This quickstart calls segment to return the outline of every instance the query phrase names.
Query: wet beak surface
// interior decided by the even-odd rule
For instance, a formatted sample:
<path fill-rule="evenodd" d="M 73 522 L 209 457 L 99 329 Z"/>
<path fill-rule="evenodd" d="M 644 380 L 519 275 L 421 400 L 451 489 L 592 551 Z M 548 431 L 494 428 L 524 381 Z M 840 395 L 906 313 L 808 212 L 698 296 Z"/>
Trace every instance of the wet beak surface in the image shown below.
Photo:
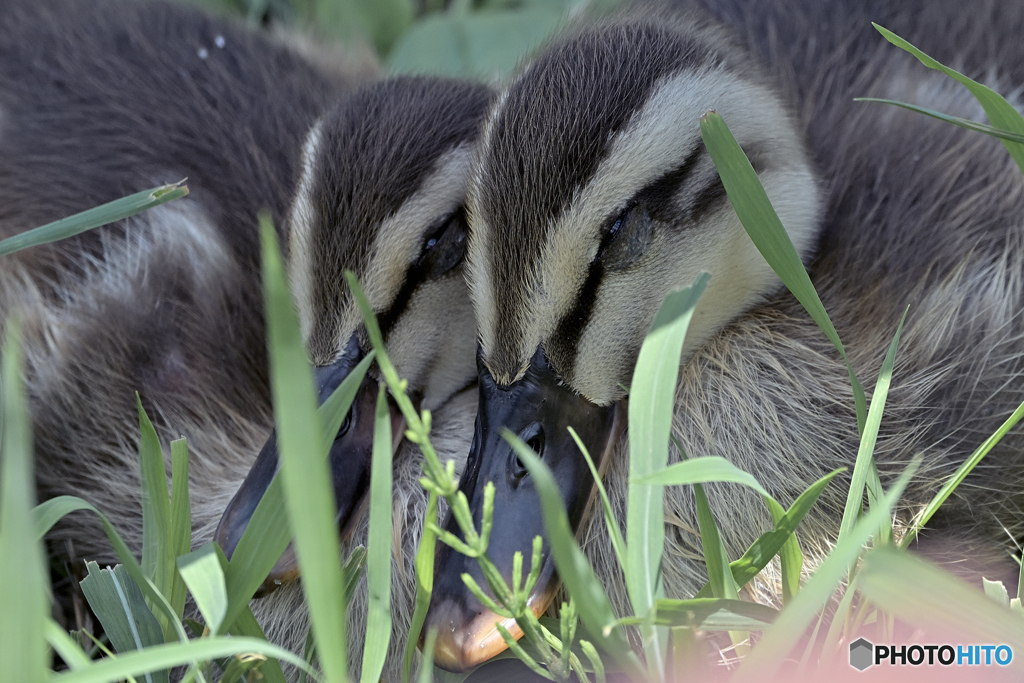
<path fill-rule="evenodd" d="M 360 385 L 349 412 L 329 450 L 329 463 L 336 506 L 338 526 L 343 535 L 348 533 L 364 507 L 368 492 L 378 383 L 367 376 Z M 215 539 L 230 559 L 251 519 L 256 508 L 277 472 L 279 465 L 276 432 L 271 434 L 246 478 L 224 512 L 215 534 Z M 345 354 L 335 364 L 315 369 L 320 403 L 329 397 L 362 358 L 354 336 Z M 293 547 L 290 543 L 255 596 L 265 595 L 283 584 L 298 579 L 299 571 Z M 396 448 L 404 429 L 404 421 L 394 407 L 392 411 L 393 444 Z"/>
<path fill-rule="evenodd" d="M 620 434 L 617 405 L 599 407 L 561 385 L 539 349 L 524 378 L 507 387 L 498 387 L 482 362 L 478 361 L 480 398 L 473 446 L 459 488 L 467 497 L 477 530 L 481 522 L 484 487 L 489 480 L 495 484 L 494 519 L 487 553 L 510 585 L 514 552 L 521 551 L 524 558 L 524 576 L 528 573 L 533 540 L 538 535 L 544 539 L 541 574 L 528 603 L 535 615 L 543 613 L 554 597 L 558 584 L 543 523 L 539 498 L 529 475 L 499 431 L 506 426 L 537 452 L 556 477 L 574 532 L 578 527 L 595 486 L 588 466 L 567 428 L 573 427 L 599 465 Z M 435 664 L 450 671 L 464 671 L 485 661 L 507 648 L 495 626 L 504 620 L 485 608 L 465 586 L 460 575 L 467 572 L 486 590 L 486 584 L 476 560 L 468 558 L 439 542 L 435 564 L 434 589 L 424 631 L 435 626 L 438 630 L 434 654 Z M 450 513 L 444 528 L 461 538 L 458 527 Z M 513 623 L 505 625 L 515 636 L 521 635 Z"/>

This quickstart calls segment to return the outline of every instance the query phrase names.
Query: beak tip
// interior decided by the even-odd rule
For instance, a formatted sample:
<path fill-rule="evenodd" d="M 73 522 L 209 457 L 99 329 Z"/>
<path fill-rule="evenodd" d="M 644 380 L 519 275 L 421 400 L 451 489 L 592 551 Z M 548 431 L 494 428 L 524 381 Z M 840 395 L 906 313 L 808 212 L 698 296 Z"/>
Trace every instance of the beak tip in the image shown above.
<path fill-rule="evenodd" d="M 518 639 L 522 634 L 514 620 L 502 618 L 487 609 L 475 615 L 465 615 L 459 607 L 451 603 L 439 607 L 432 622 L 438 629 L 433 655 L 435 665 L 453 673 L 464 673 L 482 664 L 504 651 L 507 647 L 496 625 L 500 623 L 509 631 L 513 638 Z M 421 636 L 421 648 L 424 643 Z"/>

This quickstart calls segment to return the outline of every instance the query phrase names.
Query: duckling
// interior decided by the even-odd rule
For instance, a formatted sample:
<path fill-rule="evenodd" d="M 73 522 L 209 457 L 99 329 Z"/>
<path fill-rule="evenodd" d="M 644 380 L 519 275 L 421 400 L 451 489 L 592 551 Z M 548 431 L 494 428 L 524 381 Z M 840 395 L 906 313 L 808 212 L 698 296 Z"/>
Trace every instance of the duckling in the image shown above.
<path fill-rule="evenodd" d="M 672 430 L 689 456 L 722 455 L 753 475 L 780 501 L 790 502 L 814 480 L 835 468 L 854 465 L 858 436 L 849 379 L 837 353 L 757 253 L 736 217 L 700 136 L 699 117 L 710 109 L 720 112 L 750 159 L 863 379 L 875 375 L 904 308 L 910 306 L 875 458 L 887 483 L 919 452 L 925 462 L 902 500 L 898 518 L 904 525 L 975 447 L 1024 399 L 1024 319 L 1021 314 L 1024 256 L 1024 179 L 998 142 L 900 110 L 851 102 L 856 95 L 902 99 L 974 119 L 984 115 L 961 87 L 885 43 L 868 23 L 877 20 L 939 58 L 1014 94 L 1024 85 L 1024 51 L 1016 37 L 1024 26 L 1024 6 L 993 2 L 974 3 L 968 16 L 956 2 L 790 2 L 786 0 L 710 0 L 641 7 L 611 20 L 573 29 L 539 53 L 496 100 L 484 124 L 480 165 L 469 191 L 470 240 L 467 273 L 479 328 L 479 411 L 474 445 L 460 485 L 479 524 L 485 482 L 496 485 L 490 555 L 508 577 L 514 550 L 526 552 L 543 527 L 533 482 L 498 432 L 507 426 L 535 449 L 554 473 L 581 543 L 620 614 L 630 611 L 625 586 L 600 513 L 583 516 L 594 482 L 565 428 L 573 425 L 601 467 L 617 518 L 625 520 L 629 452 L 622 426 L 626 394 L 640 345 L 664 296 L 708 270 L 712 276 L 686 334 Z M 933 520 L 935 545 L 969 557 L 968 547 L 1006 556 L 997 544 L 1021 532 L 1020 430 L 1009 434 Z M 447 670 L 465 670 L 505 649 L 491 614 L 461 584 L 463 571 L 482 582 L 476 563 L 441 545 L 428 624 L 439 628 L 434 660 Z M 706 580 L 693 500 L 683 486 L 666 489 L 663 588 L 668 597 L 690 597 Z M 713 485 L 708 493 L 732 559 L 772 524 L 756 495 L 737 486 Z M 846 487 L 830 485 L 800 531 L 806 555 L 821 558 L 837 536 Z M 555 594 L 556 581 L 546 542 L 543 571 L 530 605 L 540 614 Z M 752 590 L 765 600 L 777 594 L 770 572 Z"/>
<path fill-rule="evenodd" d="M 273 425 L 270 409 L 256 213 L 268 209 L 288 250 L 289 271 L 303 332 L 323 397 L 334 388 L 369 345 L 341 273 L 356 271 L 386 335 L 389 353 L 423 407 L 437 409 L 440 430 L 451 432 L 452 454 L 467 450 L 474 405 L 464 399 L 445 409 L 447 399 L 474 382 L 475 323 L 462 271 L 466 239 L 463 203 L 477 132 L 492 93 L 483 85 L 424 77 L 372 81 L 376 71 L 359 65 L 328 67 L 333 62 L 188 8 L 157 2 L 7 2 L 0 21 L 0 235 L 7 236 L 126 194 L 188 177 L 190 196 L 104 228 L 7 257 L 0 269 L 0 314 L 22 319 L 40 498 L 73 493 L 93 502 L 111 518 L 133 550 L 141 548 L 136 390 L 163 440 L 189 438 L 193 544 L 219 539 L 231 548 L 275 469 L 273 438 L 253 460 Z M 368 378 L 340 438 L 350 449 L 331 449 L 340 525 L 353 529 L 367 484 L 363 457 L 374 410 L 359 402 L 376 394 L 375 379 Z M 395 494 L 398 562 L 413 555 L 420 526 L 405 515 L 427 500 L 411 471 L 420 465 L 411 447 L 396 456 Z M 115 562 L 102 532 L 88 516 L 71 515 L 51 536 L 73 556 Z M 301 603 L 271 602 L 258 611 L 271 622 L 270 633 L 287 640 L 286 624 L 302 622 Z M 396 609 L 411 611 L 413 576 L 396 571 Z M 295 575 L 286 559 L 278 568 L 284 580 Z"/>

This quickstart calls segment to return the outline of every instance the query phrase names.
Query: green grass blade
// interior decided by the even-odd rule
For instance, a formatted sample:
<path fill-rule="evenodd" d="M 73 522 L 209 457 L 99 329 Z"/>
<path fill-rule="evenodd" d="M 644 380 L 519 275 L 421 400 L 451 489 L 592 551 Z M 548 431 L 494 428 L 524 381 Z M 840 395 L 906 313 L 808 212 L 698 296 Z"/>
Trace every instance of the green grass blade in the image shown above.
<path fill-rule="evenodd" d="M 868 553 L 857 579 L 859 592 L 876 604 L 885 605 L 885 609 L 907 623 L 935 632 L 962 638 L 959 642 L 1009 644 L 1015 653 L 1024 651 L 1024 622 L 1010 610 L 1001 606 L 978 592 L 977 588 L 907 552 L 890 548 L 881 548 Z"/>
<path fill-rule="evenodd" d="M 712 482 L 729 482 L 745 485 L 755 490 L 763 496 L 770 497 L 768 493 L 753 476 L 737 467 L 731 462 L 720 456 L 708 456 L 682 461 L 646 476 L 631 479 L 630 483 L 643 484 L 676 485 L 688 485 Z"/>
<path fill-rule="evenodd" d="M 777 522 L 774 529 L 761 535 L 748 549 L 741 558 L 729 564 L 737 586 L 741 588 L 757 575 L 785 545 L 786 539 L 790 538 L 804 517 L 815 504 L 823 490 L 837 474 L 846 469 L 840 468 L 822 477 L 804 491 Z M 696 594 L 695 598 L 712 598 L 711 587 L 709 583 Z"/>
<path fill-rule="evenodd" d="M 628 591 L 635 615 L 648 614 L 657 598 L 662 597 L 659 573 L 664 541 L 663 486 L 633 483 L 665 468 L 667 464 L 669 438 L 675 406 L 674 395 L 686 330 L 698 301 L 711 276 L 703 272 L 691 287 L 669 294 L 663 303 L 642 346 L 633 375 L 628 406 L 630 455 L 626 545 Z M 658 679 L 663 676 L 668 633 L 643 628 L 644 648 L 647 656 L 649 673 Z"/>
<path fill-rule="evenodd" d="M 322 680 L 301 658 L 283 648 L 258 639 L 242 637 L 210 637 L 179 643 L 159 645 L 115 658 L 107 658 L 94 663 L 86 669 L 54 675 L 48 679 L 54 683 L 108 683 L 131 676 L 139 676 L 148 671 L 166 669 L 196 661 L 206 661 L 216 658 L 253 653 L 278 658 L 306 671 L 317 680 Z"/>
<path fill-rule="evenodd" d="M 788 604 L 799 591 L 799 583 L 802 571 L 803 557 L 797 536 L 791 532 L 779 552 L 783 598 L 783 603 Z M 765 498 L 776 527 L 785 516 L 786 512 L 777 502 L 770 498 Z"/>
<path fill-rule="evenodd" d="M 139 563 L 108 518 L 93 505 L 82 499 L 71 496 L 63 496 L 53 500 L 59 502 L 55 504 L 46 503 L 37 508 L 34 518 L 34 531 L 41 535 L 45 532 L 47 523 L 51 523 L 56 512 L 66 513 L 76 510 L 88 510 L 98 516 L 105 533 L 123 567 L 145 596 L 148 603 L 165 616 L 174 629 L 174 633 L 179 640 L 184 641 L 189 638 L 166 598 L 158 590 L 152 580 L 145 576 Z"/>
<path fill-rule="evenodd" d="M 879 98 L 853 98 L 857 102 L 867 102 L 887 104 L 899 107 L 955 125 L 971 131 L 977 132 L 1001 139 L 1008 140 L 1019 143 L 1024 143 L 1024 134 L 1016 133 L 948 114 L 924 107 L 894 100 Z"/>
<path fill-rule="evenodd" d="M 432 674 L 433 664 L 433 653 L 438 629 L 434 627 L 429 630 L 425 639 L 424 648 L 424 655 L 419 674 L 418 683 L 433 683 L 434 678 Z"/>
<path fill-rule="evenodd" d="M 37 539 L 41 539 L 59 520 L 69 513 L 79 510 L 94 510 L 93 506 L 82 499 L 72 496 L 60 496 L 44 502 L 33 508 L 34 527 Z"/>
<path fill-rule="evenodd" d="M 222 626 L 221 634 L 230 628 L 236 618 L 246 610 L 250 599 L 263 582 L 292 539 L 292 533 L 288 522 L 281 480 L 275 476 L 255 510 L 236 547 L 226 572 L 229 602 L 228 611 Z M 371 352 L 358 364 L 320 408 L 325 444 L 329 444 L 334 438 L 373 359 Z"/>
<path fill-rule="evenodd" d="M 91 665 L 91 661 L 75 640 L 60 626 L 52 619 L 47 619 L 44 627 L 46 641 L 56 653 L 72 671 L 81 670 Z"/>
<path fill-rule="evenodd" d="M 32 510 L 35 488 L 32 466 L 32 437 L 22 380 L 23 362 L 20 327 L 16 321 L 9 321 L 4 341 L 2 361 L 2 433 L 0 437 L 0 561 L 0 659 L 5 677 L 12 681 L 45 681 L 49 660 L 44 631 L 50 608 L 48 603 L 49 583 L 41 545 L 35 533 Z"/>
<path fill-rule="evenodd" d="M 673 627 L 684 627 L 698 630 L 717 631 L 740 630 L 763 630 L 772 624 L 779 615 L 779 611 L 761 604 L 736 599 L 704 598 L 683 600 L 662 599 L 657 601 L 657 613 L 655 621 L 658 625 Z M 619 620 L 619 624 L 638 624 L 643 620 L 639 616 Z"/>
<path fill-rule="evenodd" d="M 972 470 L 1024 416 L 1024 403 L 1021 403 L 1006 421 L 989 437 L 985 440 L 957 470 L 929 503 L 920 515 L 918 519 L 901 540 L 900 547 L 906 548 L 950 495 Z"/>
<path fill-rule="evenodd" d="M 702 139 L 717 168 L 728 196 L 744 228 L 759 251 L 784 284 L 803 306 L 837 349 L 846 364 L 855 399 L 859 430 L 863 430 L 867 412 L 865 396 L 840 339 L 791 241 L 750 163 L 720 115 L 709 111 L 700 121 Z"/>
<path fill-rule="evenodd" d="M 873 453 L 891 381 L 895 357 L 906 316 L 904 312 L 883 362 L 872 398 L 865 426 L 861 434 L 861 439 L 839 533 L 838 542 L 842 541 L 851 531 L 856 520 L 862 509 L 865 488 L 868 472 L 875 469 Z"/>
<path fill-rule="evenodd" d="M 229 633 L 235 637 L 255 638 L 266 641 L 266 636 L 247 604 L 245 608 L 229 629 Z M 271 655 L 269 659 L 261 664 L 260 671 L 262 683 L 286 683 L 283 672 L 277 659 Z M 301 672 L 308 677 L 307 670 Z"/>
<path fill-rule="evenodd" d="M 540 498 L 544 522 L 558 574 L 567 591 L 579 607 L 579 617 L 600 648 L 609 653 L 626 672 L 639 680 L 644 680 L 643 668 L 630 647 L 621 629 L 605 630 L 615 622 L 615 616 L 609 599 L 592 567 L 580 549 L 570 528 L 563 501 L 551 471 L 529 447 L 510 431 L 505 429 L 502 434 L 528 469 Z"/>
<path fill-rule="evenodd" d="M 824 560 L 799 593 L 780 615 L 741 664 L 732 679 L 732 683 L 757 682 L 772 679 L 803 636 L 805 630 L 825 605 L 853 562 L 862 551 L 864 545 L 888 517 L 920 462 L 917 457 L 894 484 L 878 505 L 874 506 L 859 520 L 845 539 L 837 544 L 830 555 Z"/>
<path fill-rule="evenodd" d="M 195 551 L 179 557 L 177 562 L 180 574 L 192 595 L 210 631 L 214 633 L 219 631 L 227 610 L 227 595 L 225 577 L 218 554 L 218 548 L 211 542 Z"/>
<path fill-rule="evenodd" d="M 171 547 L 171 555 L 175 559 L 189 552 L 191 548 L 191 516 L 189 492 L 189 469 L 187 441 L 182 438 L 171 442 L 172 468 L 172 487 L 170 499 L 170 524 L 169 539 Z M 183 614 L 186 597 L 186 585 L 175 564 L 171 579 L 169 602 L 180 620 Z"/>
<path fill-rule="evenodd" d="M 87 562 L 89 575 L 83 579 L 80 584 L 90 606 L 102 625 L 104 631 L 119 656 L 164 643 L 163 629 L 147 605 L 140 589 L 130 578 L 121 564 L 112 569 L 100 569 L 95 562 Z M 169 672 L 165 669 L 147 672 L 144 676 L 145 683 L 158 683 L 169 681 Z"/>
<path fill-rule="evenodd" d="M 391 631 L 390 591 L 391 587 L 392 497 L 392 426 L 385 385 L 381 384 L 379 391 L 375 419 L 375 430 L 373 443 L 367 562 L 368 610 L 361 674 L 361 683 L 373 683 L 379 680 L 385 663 Z"/>
<path fill-rule="evenodd" d="M 177 541 L 171 541 L 170 502 L 163 456 L 157 434 L 142 405 L 140 397 L 136 392 L 141 437 L 139 444 L 140 475 L 142 480 L 143 531 L 142 568 L 146 576 L 152 580 L 159 593 L 168 598 L 172 596 L 175 582 Z M 157 617 L 168 641 L 173 640 L 173 627 L 164 614 L 158 613 Z"/>
<path fill-rule="evenodd" d="M 318 417 L 313 378 L 288 288 L 276 234 L 268 217 L 262 216 L 260 225 L 263 254 L 263 279 L 267 314 L 271 385 L 277 423 L 277 434 L 286 507 L 294 536 L 295 552 L 303 571 L 302 586 L 309 610 L 323 670 L 328 682 L 347 682 L 347 651 L 346 618 L 339 608 L 343 603 L 342 575 L 338 555 L 340 544 L 335 523 L 335 510 L 321 422 Z"/>
<path fill-rule="evenodd" d="M 928 68 L 940 71 L 967 87 L 981 105 L 993 126 L 1017 134 L 1024 134 L 1024 118 L 999 94 L 937 61 L 894 33 L 874 23 L 874 27 L 891 43 L 913 55 Z M 1024 173 L 1024 143 L 1003 139 L 1001 141 L 1019 167 Z"/>
<path fill-rule="evenodd" d="M 590 455 L 588 450 L 573 428 L 569 426 L 568 430 L 586 460 L 598 490 L 601 499 L 605 521 L 619 565 L 626 575 L 627 560 L 626 543 L 622 536 L 619 525 L 612 508 L 606 491 L 597 468 Z"/>
<path fill-rule="evenodd" d="M 0 241 L 0 256 L 8 254 L 30 247 L 48 243 L 69 237 L 93 228 L 114 222 L 188 194 L 187 186 L 177 183 L 162 186 L 131 195 Z"/>
<path fill-rule="evenodd" d="M 416 557 L 416 573 L 417 587 L 414 611 L 404 652 L 402 682 L 409 683 L 415 658 L 416 646 L 420 636 L 432 594 L 434 558 L 436 535 L 429 526 L 428 522 L 440 523 L 437 517 L 437 494 L 430 492 L 420 543 Z M 432 657 L 432 651 L 428 651 L 427 656 Z"/>
<path fill-rule="evenodd" d="M 738 599 L 738 591 L 730 570 L 729 561 L 718 528 L 702 485 L 694 484 L 694 490 L 698 522 L 704 557 L 713 596 L 717 598 Z"/>

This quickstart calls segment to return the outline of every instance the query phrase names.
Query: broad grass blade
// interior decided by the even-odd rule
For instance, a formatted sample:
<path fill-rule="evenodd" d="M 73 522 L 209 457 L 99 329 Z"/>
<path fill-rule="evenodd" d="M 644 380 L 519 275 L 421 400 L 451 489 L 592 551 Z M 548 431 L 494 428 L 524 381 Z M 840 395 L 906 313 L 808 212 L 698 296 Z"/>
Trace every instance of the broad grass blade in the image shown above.
<path fill-rule="evenodd" d="M 12 681 L 46 681 L 49 657 L 43 630 L 50 611 L 48 602 L 49 582 L 41 545 L 35 531 L 32 511 L 35 488 L 32 465 L 32 439 L 22 379 L 23 365 L 20 326 L 15 320 L 9 320 L 4 341 L 2 363 L 2 433 L 0 437 L 0 561 L 0 657 L 5 677 Z"/>
<path fill-rule="evenodd" d="M 136 394 L 140 430 L 139 457 L 142 485 L 143 531 L 142 566 L 144 574 L 152 580 L 158 591 L 165 597 L 171 597 L 173 590 L 177 542 L 172 542 L 170 537 L 171 529 L 170 502 L 163 456 L 157 434 L 142 405 L 140 397 Z M 168 641 L 173 640 L 173 628 L 164 614 L 159 614 L 158 618 Z"/>
<path fill-rule="evenodd" d="M 609 653 L 627 673 L 639 680 L 644 680 L 643 669 L 620 629 L 610 628 L 615 622 L 615 616 L 609 599 L 592 567 L 582 552 L 569 525 L 564 503 L 550 469 L 529 447 L 510 431 L 505 429 L 502 434 L 528 469 L 540 498 L 542 513 L 557 571 L 566 589 L 578 606 L 580 619 L 602 650 Z"/>
<path fill-rule="evenodd" d="M 244 637 L 208 637 L 181 643 L 163 644 L 114 658 L 103 659 L 84 669 L 51 676 L 48 680 L 54 683 L 108 683 L 132 676 L 139 676 L 147 672 L 171 668 L 195 661 L 203 661 L 240 654 L 259 654 L 280 659 L 306 671 L 317 680 L 322 680 L 302 659 L 284 648 L 272 644 L 264 640 Z"/>
<path fill-rule="evenodd" d="M 718 456 L 706 456 L 682 461 L 646 476 L 631 479 L 631 483 L 642 484 L 675 485 L 688 485 L 715 482 L 727 482 L 740 484 L 750 487 L 762 495 L 771 498 L 768 493 L 753 476 L 737 467 L 725 458 Z"/>
<path fill-rule="evenodd" d="M 0 241 L 0 256 L 8 254 L 30 247 L 52 242 L 72 236 L 93 228 L 114 222 L 188 194 L 188 188 L 180 183 L 161 186 L 131 195 Z"/>
<path fill-rule="evenodd" d="M 877 24 L 872 24 L 888 41 L 911 54 L 929 68 L 937 70 L 965 85 L 983 108 L 993 126 L 1014 133 L 1024 135 L 1024 118 L 1000 95 L 987 87 L 940 63 L 897 35 Z M 1001 141 L 1019 167 L 1024 173 L 1024 143 L 1003 139 Z"/>
<path fill-rule="evenodd" d="M 926 630 L 962 638 L 960 642 L 1005 644 L 1010 645 L 1015 653 L 1024 651 L 1024 621 L 1010 610 L 985 597 L 974 587 L 908 552 L 889 548 L 880 548 L 867 554 L 856 581 L 861 594 L 876 604 L 885 605 L 886 610 L 907 623 Z M 1014 661 L 1013 665 L 1020 666 L 1020 661 Z"/>
<path fill-rule="evenodd" d="M 759 251 L 784 284 L 803 306 L 837 349 L 846 364 L 854 394 L 859 428 L 862 432 L 867 412 L 864 393 L 837 333 L 791 241 L 750 163 L 720 115 L 712 111 L 702 117 L 700 123 L 702 139 L 717 168 L 728 196 L 744 228 Z"/>
<path fill-rule="evenodd" d="M 417 590 L 415 600 L 415 606 L 404 653 L 402 679 L 403 683 L 409 683 L 415 658 L 415 654 L 432 593 L 433 581 L 434 556 L 436 541 L 436 534 L 428 522 L 441 523 L 437 516 L 437 495 L 431 491 L 429 495 L 427 511 L 424 520 L 422 533 L 416 557 L 416 570 Z M 428 649 L 425 656 L 432 660 L 432 649 Z M 427 666 L 421 663 L 421 667 Z"/>
<path fill-rule="evenodd" d="M 340 683 L 347 680 L 347 654 L 346 615 L 337 608 L 343 604 L 343 584 L 338 556 L 340 543 L 335 525 L 335 506 L 329 483 L 331 479 L 314 390 L 313 378 L 290 295 L 275 231 L 268 217 L 262 216 L 260 225 L 263 254 L 263 279 L 266 305 L 271 384 L 277 424 L 277 434 L 286 507 L 294 536 L 296 555 L 303 569 L 302 585 L 314 630 L 322 667 L 328 681 Z"/>
<path fill-rule="evenodd" d="M 656 623 L 673 627 L 684 626 L 695 630 L 718 631 L 739 631 L 762 630 L 770 626 L 780 614 L 777 610 L 759 604 L 736 599 L 713 599 L 659 600 L 657 604 L 658 610 Z"/>
<path fill-rule="evenodd" d="M 95 562 L 87 562 L 88 574 L 81 582 L 81 586 L 90 606 L 103 626 L 104 631 L 119 656 L 164 643 L 163 629 L 147 605 L 140 590 L 120 564 L 113 569 L 100 569 Z M 166 669 L 145 673 L 145 683 L 158 683 L 169 681 L 169 673 Z"/>
<path fill-rule="evenodd" d="M 171 547 L 171 555 L 175 559 L 189 552 L 191 548 L 191 514 L 189 492 L 189 474 L 188 451 L 186 440 L 182 438 L 171 442 L 172 470 L 172 486 L 170 500 L 170 528 L 169 539 Z M 169 602 L 180 620 L 183 614 L 186 597 L 186 585 L 176 566 L 172 572 Z M 165 636 L 170 640 L 170 635 L 165 632 Z"/>
<path fill-rule="evenodd" d="M 840 544 L 851 531 L 856 520 L 862 509 L 865 486 L 870 471 L 876 471 L 873 457 L 873 453 L 892 377 L 894 361 L 906 315 L 905 311 L 884 359 L 876 384 L 864 429 L 862 430 L 860 444 L 841 524 L 838 540 Z"/>
<path fill-rule="evenodd" d="M 873 506 L 856 524 L 844 540 L 839 542 L 806 583 L 800 592 L 779 616 L 740 665 L 731 683 L 755 683 L 772 679 L 802 637 L 806 628 L 824 606 L 857 556 L 862 552 L 863 546 L 889 516 L 893 507 L 918 467 L 921 458 L 916 458 L 894 484 L 878 505 Z"/>
<path fill-rule="evenodd" d="M 385 663 L 391 631 L 391 616 L 390 601 L 391 579 L 392 503 L 392 426 L 385 385 L 381 383 L 376 408 L 372 460 L 367 564 L 368 610 L 361 674 L 361 683 L 373 683 L 379 680 Z"/>
<path fill-rule="evenodd" d="M 833 478 L 846 468 L 840 468 L 822 477 L 804 491 L 777 522 L 774 529 L 761 535 L 748 549 L 741 558 L 729 564 L 735 581 L 740 589 L 757 575 L 785 545 L 787 539 L 791 537 L 802 520 L 816 502 L 824 489 Z M 711 587 L 709 583 L 696 594 L 695 598 L 712 598 Z"/>
<path fill-rule="evenodd" d="M 227 594 L 224 573 L 218 553 L 219 548 L 213 543 L 208 543 L 195 551 L 179 557 L 177 563 L 182 577 L 193 597 L 210 631 L 214 633 L 218 632 L 227 610 Z"/>
<path fill-rule="evenodd" d="M 233 554 L 226 573 L 229 602 L 228 611 L 221 629 L 221 636 L 248 606 L 248 602 L 265 579 L 292 539 L 292 534 L 285 509 L 284 496 L 280 477 L 275 477 L 257 506 Z M 323 437 L 325 446 L 333 440 L 373 359 L 372 354 L 367 354 L 320 408 L 322 421 L 324 425 Z"/>
<path fill-rule="evenodd" d="M 666 468 L 669 439 L 675 406 L 674 395 L 686 330 L 698 301 L 711 276 L 703 272 L 691 287 L 668 295 L 663 303 L 641 348 L 632 379 L 628 409 L 630 456 L 626 546 L 628 591 L 635 615 L 647 614 L 661 595 L 659 571 L 663 552 L 664 534 L 663 486 L 633 483 Z M 664 675 L 667 634 L 642 628 L 649 673 L 659 679 Z"/>

